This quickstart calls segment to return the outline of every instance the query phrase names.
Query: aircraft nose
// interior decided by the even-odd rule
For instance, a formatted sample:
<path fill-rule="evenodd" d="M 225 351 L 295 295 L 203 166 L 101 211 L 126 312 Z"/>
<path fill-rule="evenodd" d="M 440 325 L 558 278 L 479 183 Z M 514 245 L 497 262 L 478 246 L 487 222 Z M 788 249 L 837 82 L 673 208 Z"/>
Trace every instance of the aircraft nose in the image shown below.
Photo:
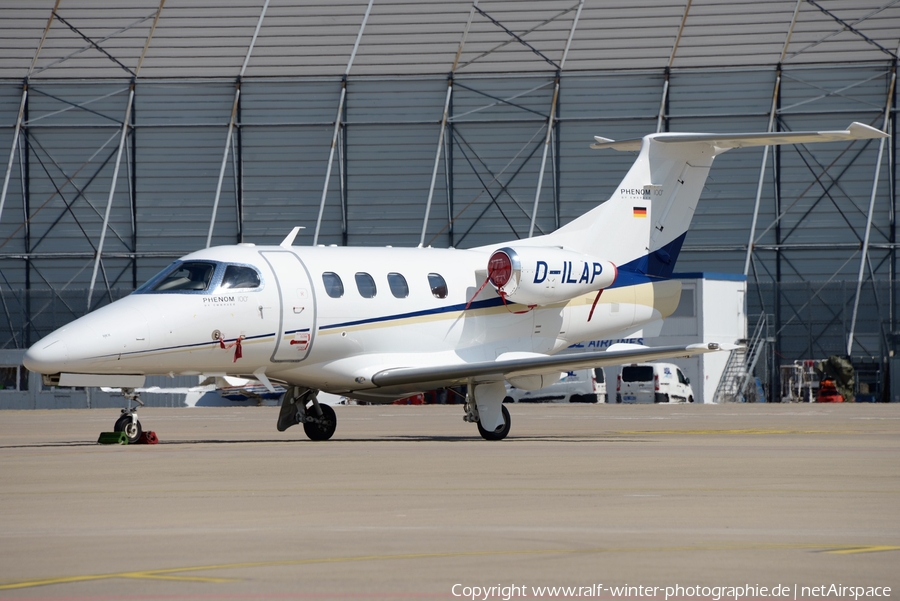
<path fill-rule="evenodd" d="M 116 373 L 122 369 L 121 355 L 147 349 L 149 326 L 142 313 L 133 307 L 132 297 L 127 297 L 80 318 L 43 338 L 26 351 L 23 363 L 29 370 L 43 374 L 68 373 Z"/>
<path fill-rule="evenodd" d="M 69 359 L 69 350 L 63 339 L 52 336 L 48 336 L 30 347 L 24 355 L 23 364 L 29 371 L 45 374 L 61 373 Z"/>

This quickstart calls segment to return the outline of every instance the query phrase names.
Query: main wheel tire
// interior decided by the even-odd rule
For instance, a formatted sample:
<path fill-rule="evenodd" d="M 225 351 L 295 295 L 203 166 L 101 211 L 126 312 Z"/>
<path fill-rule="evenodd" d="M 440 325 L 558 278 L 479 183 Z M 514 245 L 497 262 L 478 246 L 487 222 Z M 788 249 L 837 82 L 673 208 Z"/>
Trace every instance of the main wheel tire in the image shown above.
<path fill-rule="evenodd" d="M 114 426 L 114 431 L 119 432 L 124 432 L 128 439 L 129 444 L 134 444 L 138 442 L 142 433 L 142 428 L 139 420 L 132 420 L 131 414 L 124 414 L 119 417 Z"/>
<path fill-rule="evenodd" d="M 303 427 L 306 434 L 310 440 L 317 441 L 329 440 L 333 435 L 336 429 L 336 414 L 331 406 L 324 404 L 319 405 L 322 411 L 322 415 L 319 421 L 313 422 L 304 422 Z M 307 415 L 311 413 L 315 416 L 315 411 L 312 407 L 307 409 Z"/>
<path fill-rule="evenodd" d="M 688 400 L 688 403 L 693 403 L 694 401 L 694 399 L 691 395 Z"/>
<path fill-rule="evenodd" d="M 502 414 L 504 421 L 504 425 L 495 431 L 487 431 L 482 425 L 480 421 L 477 424 L 480 435 L 486 440 L 502 440 L 508 435 L 511 425 L 511 418 L 506 406 L 501 406 Z"/>

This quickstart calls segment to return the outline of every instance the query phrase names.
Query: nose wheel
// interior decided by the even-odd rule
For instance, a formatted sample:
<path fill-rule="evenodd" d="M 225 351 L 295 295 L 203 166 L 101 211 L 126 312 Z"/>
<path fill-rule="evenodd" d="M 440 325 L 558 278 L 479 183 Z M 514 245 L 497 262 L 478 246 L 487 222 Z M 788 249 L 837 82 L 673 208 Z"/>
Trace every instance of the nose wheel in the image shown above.
<path fill-rule="evenodd" d="M 138 442 L 141 437 L 142 431 L 142 427 L 137 414 L 138 407 L 143 406 L 138 394 L 132 389 L 123 389 L 124 395 L 128 401 L 128 407 L 122 410 L 122 413 L 115 423 L 114 431 L 119 432 L 124 432 L 128 439 L 129 444 L 134 444 Z"/>
<path fill-rule="evenodd" d="M 137 418 L 136 412 L 124 412 L 117 420 L 114 427 L 114 431 L 119 432 L 124 432 L 128 439 L 129 444 L 133 444 L 137 443 L 141 436 L 142 432 L 142 427 L 140 422 Z"/>

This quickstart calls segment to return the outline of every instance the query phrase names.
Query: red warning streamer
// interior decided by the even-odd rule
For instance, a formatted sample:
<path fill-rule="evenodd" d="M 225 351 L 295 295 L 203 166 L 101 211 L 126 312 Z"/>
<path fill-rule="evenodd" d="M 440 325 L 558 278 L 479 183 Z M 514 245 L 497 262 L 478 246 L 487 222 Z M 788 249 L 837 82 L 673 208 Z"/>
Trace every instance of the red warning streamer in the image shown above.
<path fill-rule="evenodd" d="M 233 362 L 237 362 L 238 359 L 242 358 L 242 341 L 246 336 L 241 335 L 233 342 L 227 345 L 224 342 L 224 335 L 221 335 L 219 339 L 220 348 L 224 350 L 228 350 L 234 347 L 235 349 Z"/>
<path fill-rule="evenodd" d="M 522 311 L 510 311 L 508 304 L 507 306 L 506 294 L 501 291 L 498 291 L 499 294 L 507 311 L 513 314 L 522 314 L 527 313 L 532 310 L 538 305 L 535 304 L 531 305 L 527 305 L 527 309 Z"/>
<path fill-rule="evenodd" d="M 489 272 L 488 276 L 483 283 L 468 302 L 464 310 L 468 310 L 470 306 L 474 300 L 484 289 L 491 278 L 492 272 Z"/>
<path fill-rule="evenodd" d="M 468 302 L 464 310 L 468 310 L 474 300 L 484 289 L 494 274 L 494 269 L 489 269 L 488 276 L 479 288 Z M 534 309 L 538 305 L 527 305 L 527 309 L 523 311 L 510 311 L 507 302 L 506 295 L 502 290 L 498 290 L 497 292 L 508 312 L 515 314 L 524 314 Z"/>
<path fill-rule="evenodd" d="M 601 295 L 602 295 L 603 289 L 600 289 L 597 294 L 593 302 L 587 321 L 590 322 L 592 318 L 594 311 L 599 300 Z"/>

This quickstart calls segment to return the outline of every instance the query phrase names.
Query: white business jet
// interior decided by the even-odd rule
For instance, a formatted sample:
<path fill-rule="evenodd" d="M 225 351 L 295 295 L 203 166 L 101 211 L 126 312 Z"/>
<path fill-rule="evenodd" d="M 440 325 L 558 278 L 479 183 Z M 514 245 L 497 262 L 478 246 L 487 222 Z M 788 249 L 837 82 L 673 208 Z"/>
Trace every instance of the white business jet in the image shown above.
<path fill-rule="evenodd" d="M 146 375 L 179 374 L 255 378 L 273 392 L 277 382 L 287 387 L 277 425 L 279 432 L 301 422 L 311 440 L 329 440 L 336 428 L 335 411 L 315 397 L 321 391 L 384 404 L 423 390 L 467 384 L 464 420 L 476 424 L 483 439 L 498 440 L 507 436 L 512 421 L 503 401 L 506 381 L 520 389 L 541 389 L 569 370 L 700 354 L 735 347 L 713 343 L 651 348 L 634 345 L 614 345 L 607 350 L 577 354 L 555 354 L 580 341 L 611 337 L 671 315 L 679 302 L 681 283 L 670 278 L 714 157 L 730 149 L 741 147 L 880 138 L 888 134 L 855 122 L 843 131 L 735 134 L 659 133 L 621 142 L 598 137 L 592 148 L 639 152 L 636 161 L 610 199 L 551 234 L 471 249 L 293 247 L 298 227 L 278 246 L 236 245 L 203 249 L 181 258 L 126 297 L 74 321 L 34 344 L 25 354 L 24 365 L 54 385 L 138 388 Z M 134 441 L 141 435 L 134 392 L 115 427 Z"/>

